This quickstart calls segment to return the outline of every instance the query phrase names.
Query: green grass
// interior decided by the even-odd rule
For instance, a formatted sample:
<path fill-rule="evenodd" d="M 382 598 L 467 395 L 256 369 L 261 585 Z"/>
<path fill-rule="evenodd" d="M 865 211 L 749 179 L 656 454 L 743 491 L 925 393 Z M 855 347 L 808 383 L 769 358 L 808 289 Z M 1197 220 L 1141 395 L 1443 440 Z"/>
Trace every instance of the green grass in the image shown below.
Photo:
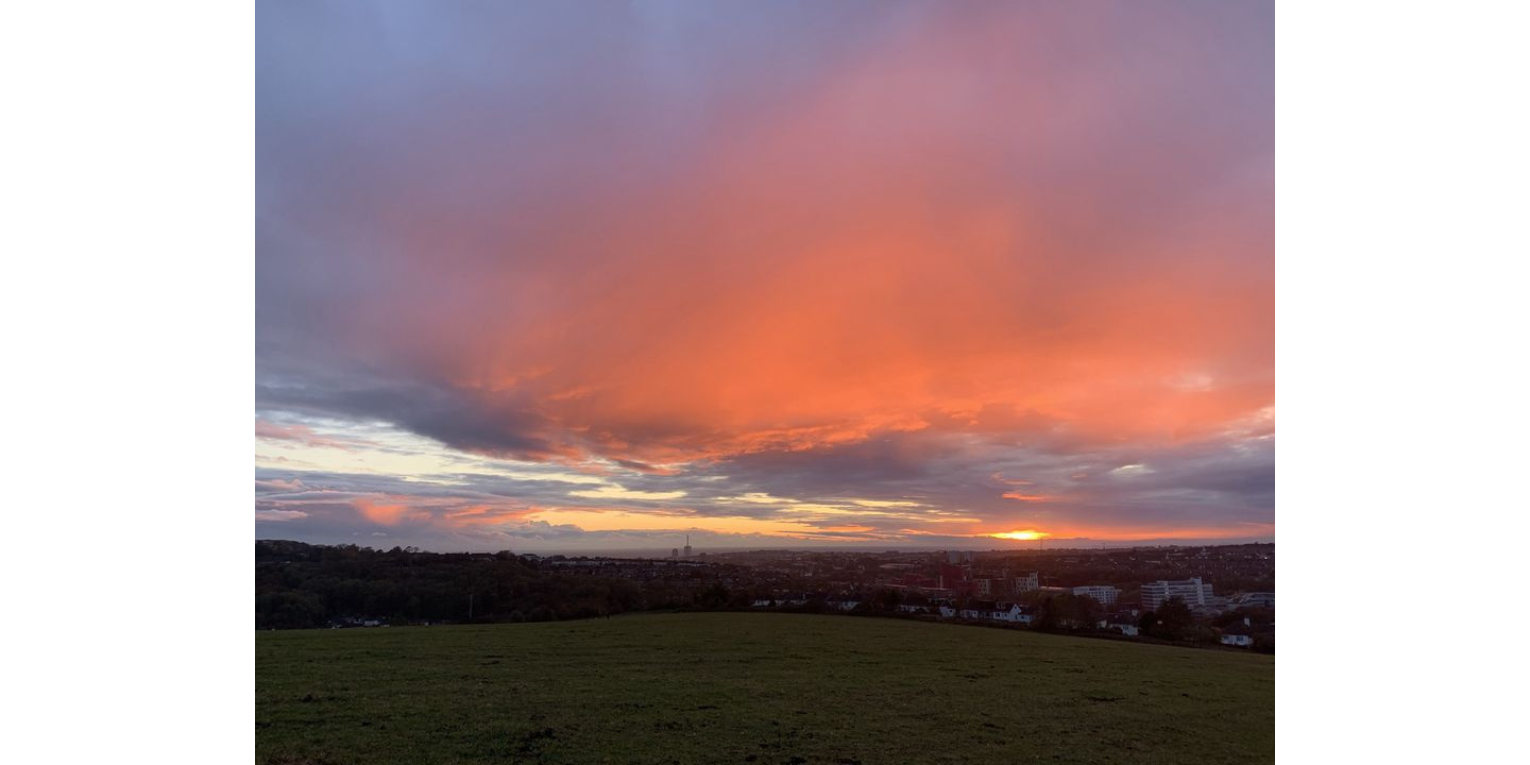
<path fill-rule="evenodd" d="M 899 620 L 782 614 L 706 613 L 637 615 L 584 621 L 485 626 L 262 632 L 257 636 L 257 762 L 264 763 L 872 763 L 1261 763 L 1274 759 L 1274 658 L 1227 651 L 1188 649 Z"/>

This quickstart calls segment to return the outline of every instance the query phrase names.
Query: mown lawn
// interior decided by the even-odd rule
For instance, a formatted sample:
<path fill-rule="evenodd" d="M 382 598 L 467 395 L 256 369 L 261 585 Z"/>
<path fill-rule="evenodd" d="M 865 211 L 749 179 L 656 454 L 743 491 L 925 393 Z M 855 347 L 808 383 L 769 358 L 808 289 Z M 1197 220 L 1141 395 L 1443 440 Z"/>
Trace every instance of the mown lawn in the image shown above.
<path fill-rule="evenodd" d="M 256 763 L 865 763 L 1260 763 L 1274 760 L 1274 657 L 887 619 L 758 613 L 640 614 L 585 621 L 504 625 L 266 632 L 257 634 Z"/>

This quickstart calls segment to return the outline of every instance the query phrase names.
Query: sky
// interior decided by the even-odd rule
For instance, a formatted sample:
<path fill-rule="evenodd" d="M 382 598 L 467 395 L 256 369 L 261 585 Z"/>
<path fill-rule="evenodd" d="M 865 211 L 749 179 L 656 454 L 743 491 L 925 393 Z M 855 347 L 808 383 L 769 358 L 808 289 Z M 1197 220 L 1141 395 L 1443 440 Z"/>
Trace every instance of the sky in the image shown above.
<path fill-rule="evenodd" d="M 1075 2 L 267 2 L 257 6 L 257 217 L 255 515 L 256 537 L 436 550 L 601 551 L 727 548 L 1028 549 L 1035 546 L 1274 540 L 1274 99 L 1272 3 L 1251 1 Z"/>

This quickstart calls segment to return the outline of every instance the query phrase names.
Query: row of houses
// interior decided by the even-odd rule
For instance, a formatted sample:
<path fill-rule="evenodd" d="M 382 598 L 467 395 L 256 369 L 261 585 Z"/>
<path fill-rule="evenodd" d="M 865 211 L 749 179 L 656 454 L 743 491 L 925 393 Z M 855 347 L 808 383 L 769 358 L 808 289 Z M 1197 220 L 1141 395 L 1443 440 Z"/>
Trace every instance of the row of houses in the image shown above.
<path fill-rule="evenodd" d="M 898 607 L 899 612 L 918 615 L 923 614 L 938 616 L 942 618 L 957 618 L 979 621 L 990 621 L 1019 624 L 1031 624 L 1036 610 L 1031 607 L 1012 603 L 978 602 L 969 603 L 966 607 L 960 609 L 948 602 L 925 605 L 915 605 L 905 604 Z"/>
<path fill-rule="evenodd" d="M 755 599 L 750 605 L 755 608 L 798 607 L 807 605 L 811 600 L 805 598 L 785 598 L 781 599 Z M 861 602 L 856 600 L 830 600 L 825 602 L 827 608 L 843 611 L 851 611 L 858 607 Z"/>
<path fill-rule="evenodd" d="M 1013 624 L 1030 625 L 1036 620 L 1036 611 L 1034 607 L 1014 603 L 974 602 L 961 609 L 948 602 L 925 605 L 898 605 L 898 611 L 906 614 L 938 616 L 942 618 L 956 618 L 975 621 L 988 621 Z M 1138 624 L 1119 621 L 1101 620 L 1098 624 L 1099 628 L 1118 632 L 1127 636 L 1137 636 L 1139 632 Z"/>
<path fill-rule="evenodd" d="M 1036 608 L 1015 603 L 986 602 L 977 601 L 960 608 L 949 602 L 938 602 L 925 605 L 899 604 L 897 611 L 904 614 L 937 616 L 941 618 L 1023 625 L 1031 625 L 1036 619 Z M 1119 614 L 1114 617 L 1100 620 L 1097 624 L 1098 628 L 1130 637 L 1141 635 L 1139 625 L 1125 620 L 1129 614 Z M 1243 625 L 1236 625 L 1218 637 L 1222 645 L 1249 647 L 1253 646 L 1253 638 L 1248 632 L 1249 621 L 1245 619 Z M 788 598 L 784 599 L 757 599 L 751 604 L 757 608 L 793 607 L 806 605 L 809 601 L 805 598 Z M 853 611 L 862 601 L 850 600 L 829 600 L 824 603 L 830 610 Z"/>
<path fill-rule="evenodd" d="M 1021 624 L 1030 624 L 1034 619 L 1034 608 L 1012 603 L 1008 604 L 975 602 L 960 610 L 947 605 L 941 606 L 942 616 L 954 616 L 962 619 L 984 621 L 991 621 Z"/>

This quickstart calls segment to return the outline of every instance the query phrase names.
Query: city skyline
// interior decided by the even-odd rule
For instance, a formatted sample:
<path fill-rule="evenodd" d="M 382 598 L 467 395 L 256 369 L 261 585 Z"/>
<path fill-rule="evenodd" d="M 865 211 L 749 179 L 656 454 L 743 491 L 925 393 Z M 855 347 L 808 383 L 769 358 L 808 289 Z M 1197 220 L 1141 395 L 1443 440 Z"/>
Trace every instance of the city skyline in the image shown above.
<path fill-rule="evenodd" d="M 1273 541 L 1274 535 L 1273 24 L 1268 4 L 1187 3 L 1159 6 L 837 4 L 833 9 L 785 4 L 471 6 L 265 4 L 258 10 L 257 165 L 256 537 L 438 550 L 610 551 L 671 549 L 687 533 L 697 548 L 1030 549 L 1046 545 Z"/>

